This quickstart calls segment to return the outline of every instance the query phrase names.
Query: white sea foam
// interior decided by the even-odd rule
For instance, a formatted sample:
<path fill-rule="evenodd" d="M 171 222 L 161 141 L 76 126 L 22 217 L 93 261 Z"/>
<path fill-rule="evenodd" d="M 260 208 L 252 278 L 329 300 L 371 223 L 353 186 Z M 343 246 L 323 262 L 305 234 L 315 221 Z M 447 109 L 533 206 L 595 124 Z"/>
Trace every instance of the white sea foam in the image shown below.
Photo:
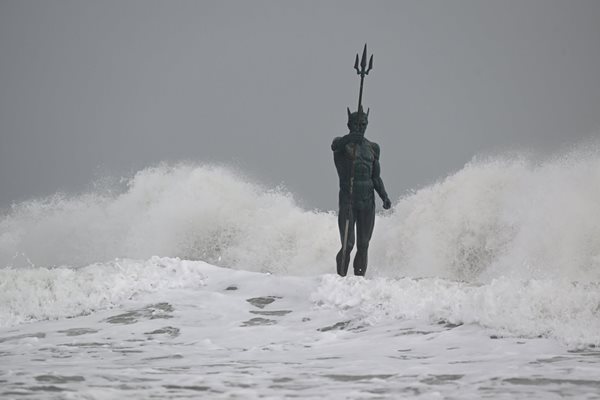
<path fill-rule="evenodd" d="M 371 280 L 359 278 L 343 278 L 333 275 L 325 275 L 318 288 L 312 295 L 312 299 L 321 306 L 339 308 L 349 317 L 366 324 L 377 324 L 383 320 L 396 319 L 416 319 L 455 324 L 478 324 L 482 326 L 492 328 L 502 334 L 513 336 L 535 337 L 539 336 L 552 337 L 573 346 L 593 344 L 600 345 L 600 285 L 596 283 L 573 283 L 562 280 L 534 280 L 520 281 L 504 277 L 485 284 L 474 284 L 437 278 L 424 278 L 420 279 L 404 278 L 400 279 L 378 278 Z"/>
<path fill-rule="evenodd" d="M 565 316 L 556 315 L 549 290 L 557 287 L 534 283 L 520 287 L 501 281 L 477 287 L 436 278 L 391 280 L 328 276 L 301 277 L 219 268 L 198 261 L 192 266 L 204 275 L 205 286 L 191 289 L 168 289 L 139 295 L 116 310 L 105 310 L 77 318 L 43 321 L 0 329 L 1 378 L 0 398 L 18 397 L 91 399 L 136 398 L 276 399 L 294 397 L 305 399 L 398 399 L 479 398 L 508 399 L 597 398 L 597 351 L 580 348 L 575 349 L 551 338 L 515 337 L 504 329 L 484 328 L 473 324 L 458 326 L 436 323 L 440 317 L 490 326 L 506 325 L 508 330 L 534 332 L 549 326 L 548 336 L 571 335 L 563 323 L 573 322 L 574 330 L 582 327 L 578 318 L 587 315 L 564 305 Z M 598 320 L 591 319 L 591 326 L 575 333 L 582 337 L 591 333 Z M 179 266 L 180 261 L 161 259 L 163 265 Z M 543 300 L 550 300 L 547 314 L 542 307 Z M 578 292 L 565 287 L 567 297 Z M 514 299 L 507 294 L 518 289 Z M 523 307 L 531 303 L 531 313 Z M 533 321 L 522 321 L 529 314 Z M 571 343 L 574 336 L 563 337 Z"/>
<path fill-rule="evenodd" d="M 367 279 L 326 274 L 318 278 L 295 278 L 279 275 L 266 275 L 215 267 L 203 262 L 154 257 L 146 261 L 121 260 L 79 268 L 54 268 L 0 269 L 0 327 L 11 326 L 30 321 L 70 317 L 119 306 L 148 293 L 164 293 L 169 289 L 199 289 L 222 294 L 223 289 L 232 284 L 255 295 L 273 295 L 288 297 L 289 302 L 309 300 L 319 308 L 340 310 L 344 320 L 351 321 L 352 326 L 385 324 L 391 320 L 423 320 L 429 323 L 475 324 L 492 329 L 500 336 L 551 337 L 572 346 L 600 344 L 600 283 L 577 283 L 560 280 L 541 279 L 521 280 L 503 277 L 484 284 L 477 284 L 438 278 L 381 278 Z"/>
<path fill-rule="evenodd" d="M 377 217 L 367 278 L 334 276 L 334 257 L 339 245 L 335 214 L 300 209 L 286 191 L 266 189 L 225 168 L 187 165 L 161 166 L 140 171 L 120 193 L 93 192 L 77 196 L 59 196 L 17 204 L 0 219 L 0 351 L 7 367 L 1 373 L 4 395 L 49 396 L 58 390 L 85 398 L 117 397 L 125 389 L 134 398 L 188 396 L 199 392 L 216 398 L 299 396 L 317 399 L 328 393 L 330 398 L 404 397 L 509 398 L 594 398 L 598 384 L 591 345 L 600 346 L 600 228 L 600 156 L 572 153 L 565 157 L 537 164 L 520 157 L 474 161 L 444 180 L 397 200 L 392 211 Z M 386 184 L 394 186 L 393 174 L 387 171 Z"/>
<path fill-rule="evenodd" d="M 179 165 L 172 167 L 165 165 L 140 171 L 132 178 L 125 192 L 115 195 L 92 193 L 72 197 L 56 196 L 15 205 L 9 213 L 0 219 L 0 265 L 17 267 L 34 265 L 45 266 L 75 265 L 81 266 L 118 257 L 146 259 L 154 255 L 198 259 L 229 267 L 285 273 L 312 274 L 328 270 L 337 248 L 336 220 L 334 214 L 306 211 L 296 206 L 291 195 L 281 190 L 269 190 L 259 185 L 251 183 L 231 170 L 222 167 Z"/>
<path fill-rule="evenodd" d="M 118 194 L 90 193 L 78 196 L 59 196 L 17 204 L 0 219 L 0 265 L 27 266 L 86 265 L 119 257 L 146 259 L 154 255 L 203 260 L 218 265 L 248 270 L 305 275 L 331 272 L 339 245 L 335 213 L 304 210 L 296 205 L 292 196 L 283 190 L 269 190 L 224 167 L 183 165 L 161 166 L 140 171 L 129 182 L 126 190 Z M 502 276 L 597 281 L 600 277 L 600 155 L 593 153 L 573 153 L 537 164 L 519 157 L 472 161 L 461 170 L 441 181 L 398 199 L 391 213 L 378 217 L 371 245 L 369 275 L 373 277 L 432 276 L 483 282 Z M 395 185 L 393 172 L 387 171 L 387 186 Z"/>
<path fill-rule="evenodd" d="M 205 263 L 154 257 L 144 262 L 129 260 L 116 260 L 110 263 L 94 264 L 81 268 L 56 268 L 0 269 L 0 327 L 13 325 L 29 321 L 66 317 L 89 313 L 96 310 L 109 308 L 120 304 L 138 294 L 158 291 L 171 288 L 191 288 L 203 286 L 205 278 L 201 271 Z"/>
<path fill-rule="evenodd" d="M 563 278 L 569 280 L 596 281 L 600 279 L 600 166 L 600 157 L 596 154 L 575 152 L 541 163 L 534 163 L 524 158 L 494 159 L 470 162 L 460 171 L 440 182 L 401 199 L 390 217 L 379 219 L 372 247 L 372 263 L 379 266 L 378 276 L 433 276 L 484 282 L 494 278 L 506 276 L 523 279 L 534 278 Z"/>
<path fill-rule="evenodd" d="M 461 170 L 443 180 L 397 200 L 392 211 L 378 217 L 371 246 L 368 276 L 376 279 L 354 291 L 353 280 L 324 282 L 316 300 L 343 308 L 353 304 L 369 318 L 425 318 L 479 324 L 528 336 L 549 335 L 571 342 L 599 343 L 598 331 L 600 263 L 600 155 L 574 152 L 539 164 L 519 157 L 471 161 Z M 153 290 L 153 285 L 187 285 L 189 270 L 179 271 L 180 263 L 169 273 L 154 262 L 128 262 L 125 273 L 112 260 L 119 258 L 147 259 L 155 255 L 200 260 L 226 267 L 279 274 L 316 275 L 334 272 L 334 257 L 339 245 L 335 213 L 304 210 L 296 205 L 292 196 L 282 190 L 269 190 L 226 168 L 213 166 L 163 165 L 138 172 L 128 183 L 127 189 L 117 194 L 90 193 L 77 196 L 59 196 L 17 204 L 0 219 L 0 265 L 11 267 L 0 270 L 0 317 L 6 323 L 71 315 L 117 304 L 138 291 Z M 394 186 L 393 172 L 386 172 L 386 185 Z"/>

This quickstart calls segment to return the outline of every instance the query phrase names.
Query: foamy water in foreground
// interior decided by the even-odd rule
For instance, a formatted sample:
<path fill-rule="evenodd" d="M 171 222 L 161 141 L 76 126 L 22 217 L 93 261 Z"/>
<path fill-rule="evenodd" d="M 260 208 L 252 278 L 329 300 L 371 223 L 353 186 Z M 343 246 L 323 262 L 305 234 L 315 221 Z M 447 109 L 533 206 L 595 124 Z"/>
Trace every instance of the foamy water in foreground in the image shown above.
<path fill-rule="evenodd" d="M 210 166 L 164 165 L 139 171 L 121 191 L 97 191 L 74 196 L 58 195 L 14 205 L 0 217 L 0 398 L 102 399 L 107 398 L 368 398 L 600 398 L 598 374 L 600 323 L 600 155 L 575 153 L 537 164 L 520 157 L 475 161 L 442 181 L 398 199 L 391 212 L 378 215 L 366 279 L 331 275 L 339 243 L 335 213 L 303 210 L 288 192 L 261 187 L 226 168 Z M 385 180 L 393 186 L 393 171 Z"/>
<path fill-rule="evenodd" d="M 475 305 L 469 297 L 493 297 L 497 289 L 493 285 L 474 288 L 455 282 L 433 279 L 368 280 L 333 276 L 293 277 L 226 269 L 199 262 L 154 258 L 146 262 L 122 261 L 122 276 L 136 276 L 141 266 L 154 271 L 155 286 L 144 283 L 145 287 L 108 286 L 109 297 L 94 306 L 64 296 L 57 274 L 55 299 L 66 314 L 85 314 L 75 317 L 33 322 L 0 329 L 1 398 L 111 399 L 116 398 L 282 398 L 286 397 L 363 399 L 380 398 L 507 398 L 599 398 L 600 382 L 597 377 L 600 353 L 587 347 L 568 346 L 554 339 L 534 336 L 536 332 L 512 332 L 504 326 L 511 304 L 505 304 L 499 318 L 484 312 L 486 304 Z M 180 281 L 168 287 L 160 282 L 179 273 Z M 422 300 L 403 303 L 397 294 L 410 299 L 418 292 Z M 549 329 L 560 316 L 550 316 L 541 329 Z M 537 290 L 524 285 L 520 290 L 535 298 Z M 91 270 L 71 272 L 88 281 Z M 109 279 L 124 282 L 127 278 Z"/>

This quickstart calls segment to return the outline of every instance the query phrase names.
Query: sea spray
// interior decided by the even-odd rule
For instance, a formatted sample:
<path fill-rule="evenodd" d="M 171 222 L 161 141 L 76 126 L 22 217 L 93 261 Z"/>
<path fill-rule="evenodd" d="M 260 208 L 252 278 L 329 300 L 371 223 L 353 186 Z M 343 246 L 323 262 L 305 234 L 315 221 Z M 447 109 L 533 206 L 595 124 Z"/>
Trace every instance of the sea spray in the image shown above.
<path fill-rule="evenodd" d="M 563 157 L 536 164 L 524 158 L 492 159 L 468 163 L 462 170 L 440 182 L 401 199 L 395 207 L 394 213 L 387 218 L 380 218 L 372 244 L 372 264 L 379 266 L 377 276 L 433 276 L 470 281 L 487 282 L 496 277 L 529 278 L 552 278 L 572 280 L 596 281 L 600 279 L 600 184 L 600 156 L 573 152 Z"/>
<path fill-rule="evenodd" d="M 290 194 L 278 189 L 271 190 L 250 182 L 230 169 L 214 166 L 163 165 L 140 171 L 130 180 L 126 190 L 116 196 L 93 193 L 70 197 L 57 195 L 46 199 L 34 200 L 15 205 L 9 213 L 0 219 L 0 265 L 17 267 L 42 266 L 82 266 L 119 257 L 146 259 L 155 255 L 205 260 L 214 264 L 235 268 L 284 273 L 313 274 L 327 270 L 329 262 L 335 255 L 338 240 L 335 233 L 335 216 L 331 213 L 321 213 L 303 210 L 297 206 Z"/>
<path fill-rule="evenodd" d="M 125 191 L 117 194 L 89 193 L 77 196 L 59 196 L 17 204 L 0 219 L 0 265 L 18 267 L 67 265 L 82 266 L 119 257 L 146 259 L 154 255 L 201 260 L 225 267 L 286 274 L 310 275 L 332 272 L 339 241 L 335 212 L 321 212 L 301 209 L 295 202 L 292 195 L 282 190 L 271 190 L 252 182 L 227 167 L 181 165 L 162 165 L 140 171 L 129 182 Z M 472 161 L 459 171 L 434 184 L 400 198 L 390 213 L 378 216 L 371 245 L 368 277 L 440 277 L 475 282 L 487 282 L 500 277 L 597 281 L 600 277 L 600 167 L 600 156 L 595 153 L 572 152 L 564 156 L 536 163 L 522 157 L 502 157 Z M 393 171 L 388 171 L 387 181 L 394 186 Z"/>

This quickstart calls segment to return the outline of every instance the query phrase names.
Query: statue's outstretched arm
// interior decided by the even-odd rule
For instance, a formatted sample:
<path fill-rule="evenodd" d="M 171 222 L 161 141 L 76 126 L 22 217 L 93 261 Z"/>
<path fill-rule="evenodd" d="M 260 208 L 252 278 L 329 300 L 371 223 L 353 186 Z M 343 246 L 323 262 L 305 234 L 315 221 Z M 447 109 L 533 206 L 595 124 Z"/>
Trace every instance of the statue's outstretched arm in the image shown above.
<path fill-rule="evenodd" d="M 374 187 L 376 191 L 382 200 L 384 200 L 388 198 L 388 196 L 382 179 L 380 175 L 380 165 L 379 160 L 375 160 L 373 168 L 373 176 L 372 178 Z"/>
<path fill-rule="evenodd" d="M 391 206 L 391 202 L 385 189 L 383 181 L 380 175 L 381 170 L 379 160 L 380 150 L 378 145 L 374 145 L 375 155 L 375 160 L 373 166 L 373 170 L 372 179 L 375 190 L 383 201 L 383 205 L 384 209 L 389 209 Z"/>

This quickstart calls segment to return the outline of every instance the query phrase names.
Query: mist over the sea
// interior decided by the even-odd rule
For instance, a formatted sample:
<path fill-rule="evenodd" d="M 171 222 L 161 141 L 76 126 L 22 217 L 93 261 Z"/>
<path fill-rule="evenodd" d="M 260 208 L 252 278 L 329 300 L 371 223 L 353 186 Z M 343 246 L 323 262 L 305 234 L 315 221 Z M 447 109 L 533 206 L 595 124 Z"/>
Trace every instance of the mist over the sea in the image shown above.
<path fill-rule="evenodd" d="M 229 168 L 221 166 L 182 164 L 162 164 L 141 170 L 118 189 L 104 188 L 73 196 L 59 194 L 17 204 L 0 217 L 0 261 L 3 266 L 23 267 L 82 266 L 119 257 L 146 259 L 154 255 L 205 261 L 227 267 L 282 274 L 311 275 L 330 272 L 339 244 L 335 213 L 301 208 L 287 190 L 258 183 Z M 524 156 L 507 156 L 472 160 L 461 169 L 436 183 L 394 200 L 393 209 L 378 216 L 370 251 L 369 275 L 373 277 L 432 276 L 486 283 L 495 278 L 505 276 L 524 278 L 560 278 L 575 281 L 599 280 L 600 276 L 600 224 L 595 217 L 600 214 L 600 157 L 596 151 L 573 151 L 544 161 L 533 161 Z M 389 170 L 388 183 L 394 184 L 394 172 Z"/>

